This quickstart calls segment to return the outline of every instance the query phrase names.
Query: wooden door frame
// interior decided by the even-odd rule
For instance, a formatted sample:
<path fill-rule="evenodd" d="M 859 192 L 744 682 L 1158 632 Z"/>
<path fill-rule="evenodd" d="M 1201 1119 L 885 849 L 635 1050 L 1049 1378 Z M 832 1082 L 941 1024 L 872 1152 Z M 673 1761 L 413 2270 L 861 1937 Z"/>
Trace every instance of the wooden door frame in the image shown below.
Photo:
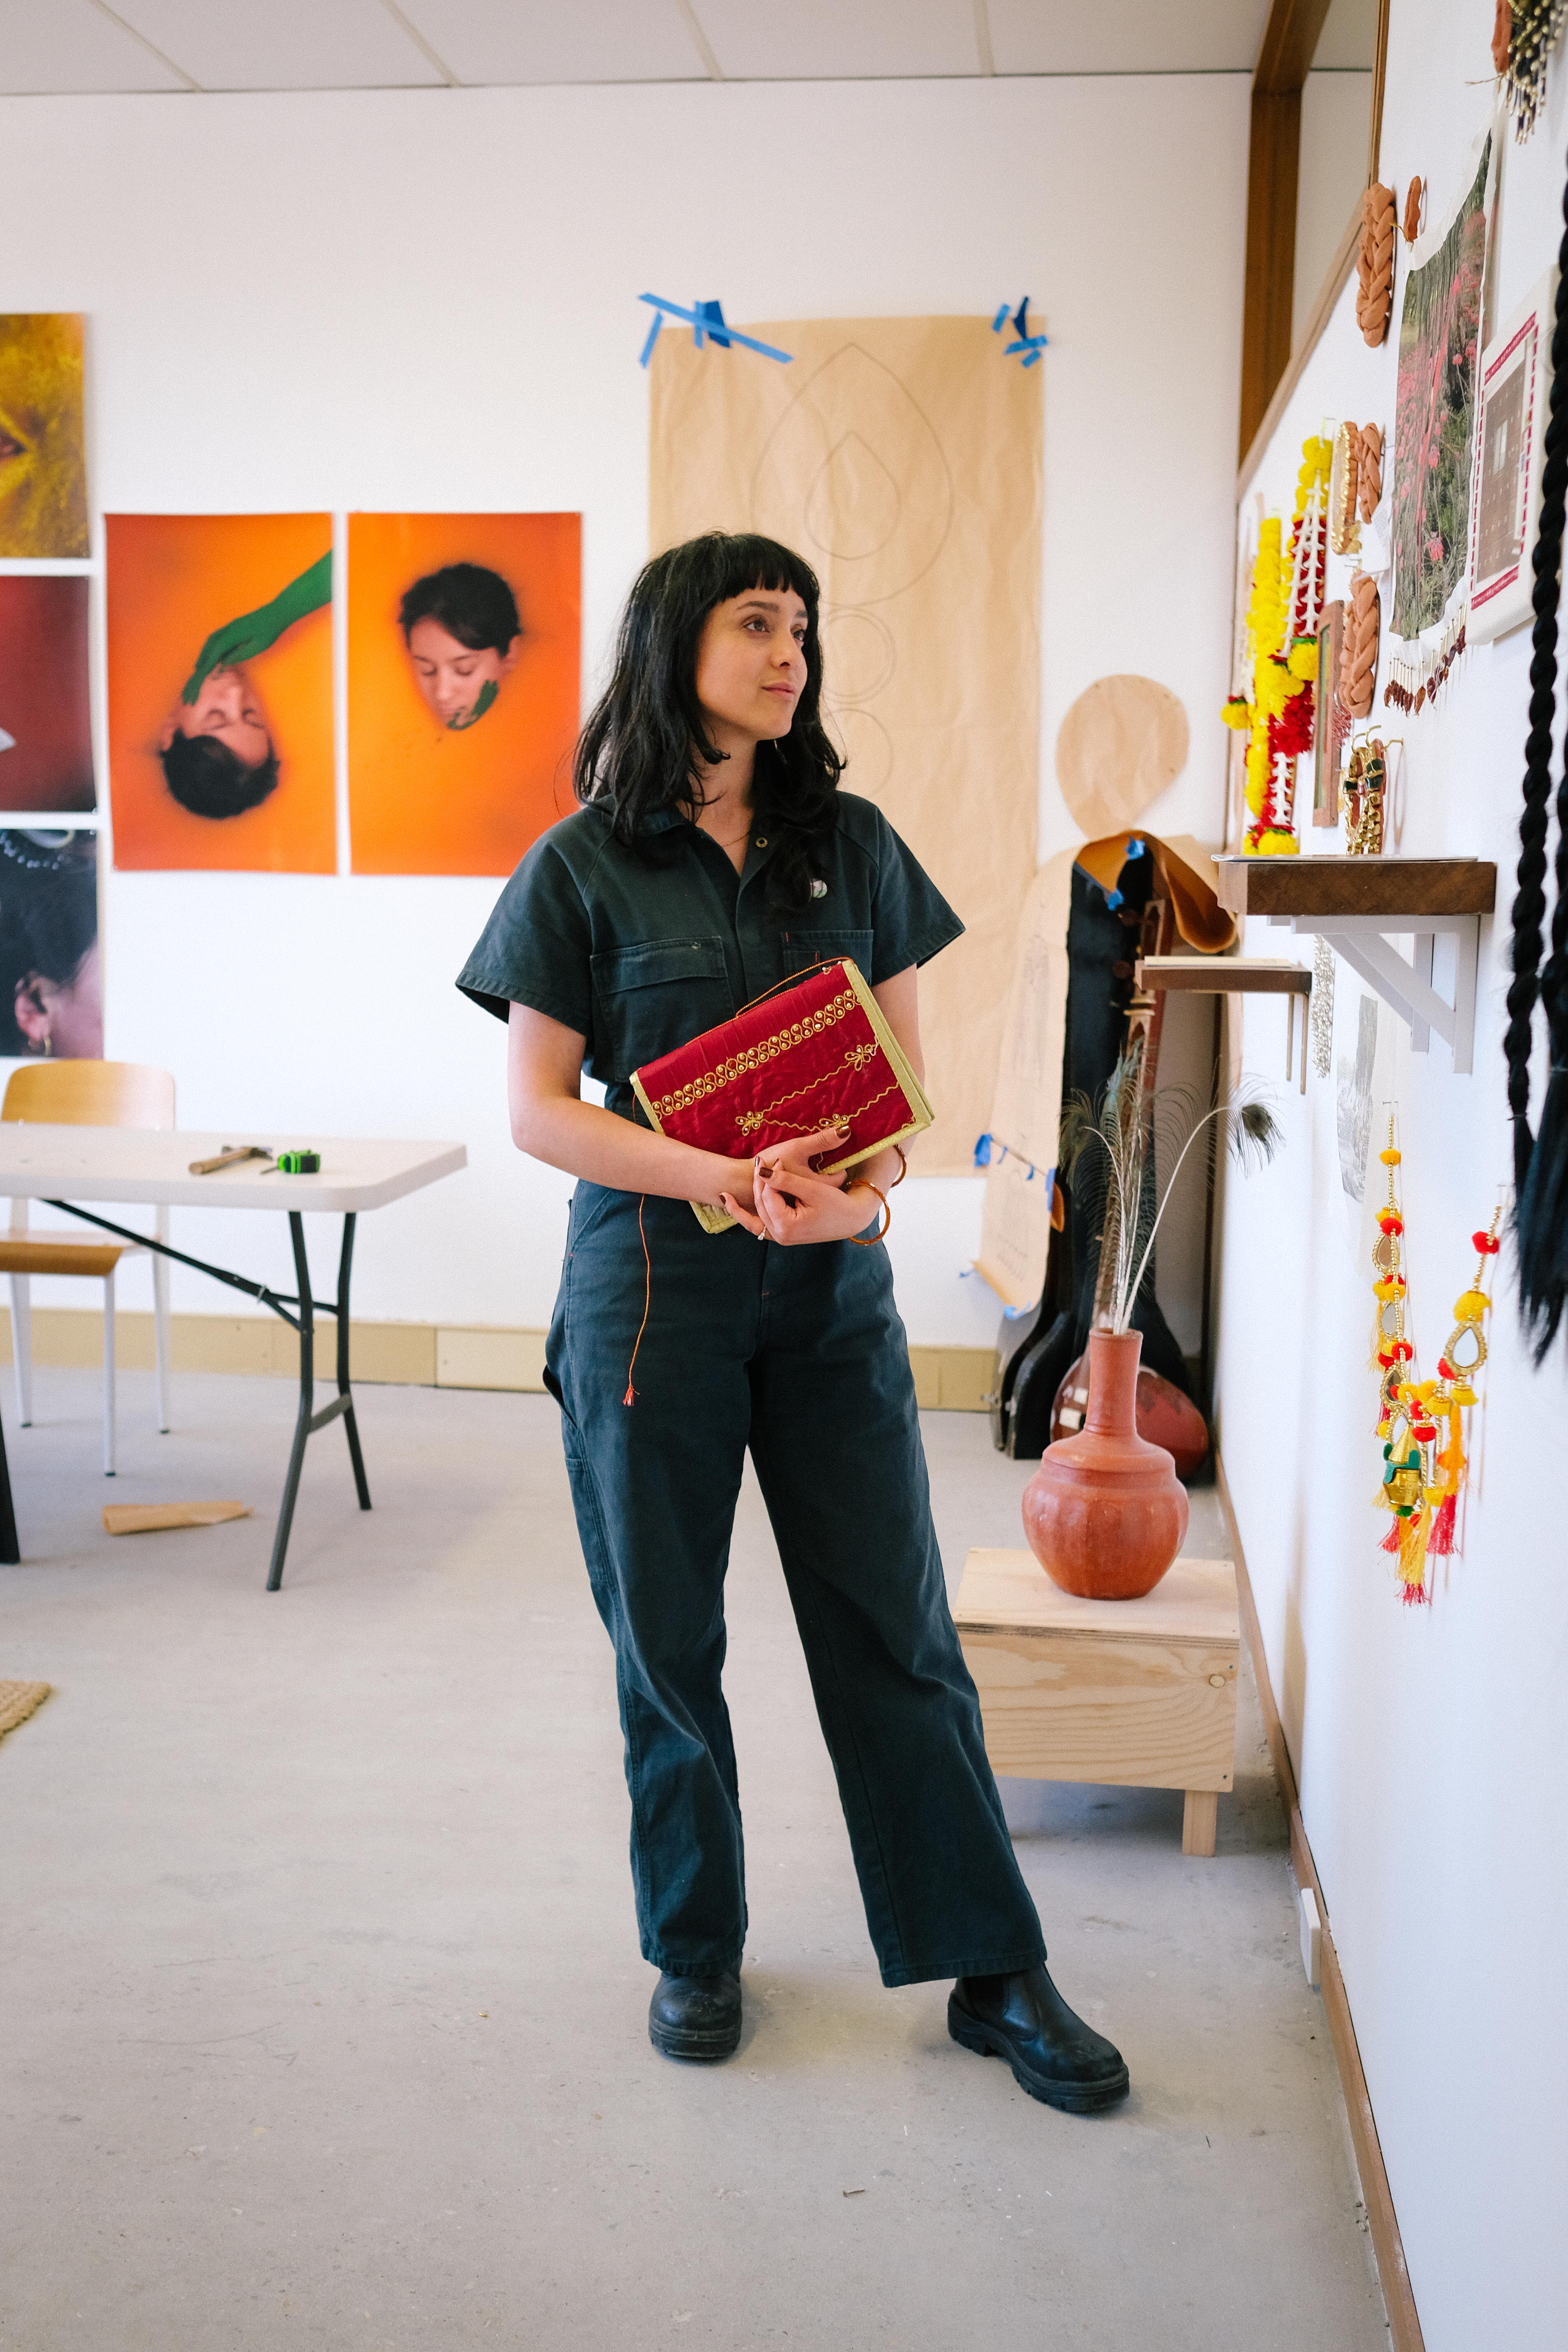
<path fill-rule="evenodd" d="M 1353 263 L 1360 227 L 1359 197 L 1300 341 L 1292 350 L 1297 207 L 1300 163 L 1301 93 L 1328 11 L 1329 0 L 1273 0 L 1252 84 L 1239 427 L 1240 487 L 1244 485 L 1324 326 Z M 1367 184 L 1378 177 L 1390 0 L 1379 0 L 1369 131 Z"/>

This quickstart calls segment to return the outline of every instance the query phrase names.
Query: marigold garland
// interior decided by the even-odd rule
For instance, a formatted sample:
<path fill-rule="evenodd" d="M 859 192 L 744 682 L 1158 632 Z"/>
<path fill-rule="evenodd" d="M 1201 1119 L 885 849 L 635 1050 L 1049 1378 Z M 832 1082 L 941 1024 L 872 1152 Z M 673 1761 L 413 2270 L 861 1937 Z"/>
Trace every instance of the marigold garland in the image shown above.
<path fill-rule="evenodd" d="M 1332 442 L 1312 436 L 1303 446 L 1289 541 L 1285 543 L 1280 518 L 1266 517 L 1260 524 L 1247 617 L 1247 646 L 1252 667 L 1251 694 L 1232 693 L 1221 713 L 1226 724 L 1249 736 L 1246 762 L 1246 801 L 1251 818 L 1245 846 L 1253 853 L 1292 853 L 1300 848 L 1293 826 L 1295 761 L 1312 748 L 1313 683 L 1317 674 L 1317 633 L 1323 597 L 1327 548 L 1327 497 Z"/>

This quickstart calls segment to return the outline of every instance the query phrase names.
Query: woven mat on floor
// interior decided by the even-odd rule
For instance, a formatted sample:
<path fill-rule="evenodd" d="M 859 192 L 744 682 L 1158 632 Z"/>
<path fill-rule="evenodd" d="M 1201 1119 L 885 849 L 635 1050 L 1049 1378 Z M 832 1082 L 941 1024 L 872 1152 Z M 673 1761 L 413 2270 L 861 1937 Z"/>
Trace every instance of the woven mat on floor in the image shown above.
<path fill-rule="evenodd" d="M 49 1694 L 51 1686 L 46 1682 L 8 1680 L 0 1679 L 0 1738 L 26 1719 Z"/>

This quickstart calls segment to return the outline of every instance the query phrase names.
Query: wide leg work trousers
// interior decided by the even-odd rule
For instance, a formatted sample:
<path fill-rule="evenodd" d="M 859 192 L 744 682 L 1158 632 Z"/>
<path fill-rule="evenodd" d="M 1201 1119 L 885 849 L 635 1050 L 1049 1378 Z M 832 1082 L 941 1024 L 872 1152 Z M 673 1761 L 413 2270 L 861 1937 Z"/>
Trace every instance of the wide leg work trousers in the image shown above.
<path fill-rule="evenodd" d="M 721 1679 L 726 1647 L 723 1594 L 732 1523 L 748 1444 L 772 1521 L 851 1840 L 872 1941 L 886 1984 L 1026 1969 L 1044 1961 L 1040 1923 L 1017 1866 L 984 1748 L 980 1712 L 946 1601 L 906 1343 L 885 1250 L 845 1242 L 784 1250 L 739 1229 L 710 1236 L 684 1203 L 649 1198 L 641 1206 L 652 1280 L 647 1282 L 637 1197 L 581 1183 L 573 1202 L 566 1258 L 547 1351 L 547 1381 L 559 1400 L 579 1532 L 597 1606 L 614 1645 L 632 1812 L 631 1857 L 643 1955 L 659 1969 L 698 1977 L 739 1968 L 746 1927 L 742 1825 L 734 1752 Z M 634 1405 L 623 1402 L 647 1291 L 649 1308 L 636 1360 Z"/>

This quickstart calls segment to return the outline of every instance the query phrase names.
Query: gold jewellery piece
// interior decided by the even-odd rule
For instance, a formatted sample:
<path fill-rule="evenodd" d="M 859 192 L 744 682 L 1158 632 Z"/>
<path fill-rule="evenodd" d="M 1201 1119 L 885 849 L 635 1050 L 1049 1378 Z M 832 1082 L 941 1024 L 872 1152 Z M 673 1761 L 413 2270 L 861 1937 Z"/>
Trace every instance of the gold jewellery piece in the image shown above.
<path fill-rule="evenodd" d="M 1340 795 L 1341 814 L 1346 824 L 1346 852 L 1352 855 L 1382 855 L 1384 846 L 1386 760 L 1384 743 L 1374 737 L 1352 748 Z"/>
<path fill-rule="evenodd" d="M 847 1189 L 850 1191 L 864 1189 L 872 1191 L 881 1204 L 883 1221 L 879 1231 L 873 1236 L 855 1235 L 850 1237 L 856 1246 L 873 1246 L 883 1240 L 890 1227 L 891 1214 L 889 1202 L 879 1188 L 863 1179 Z"/>
<path fill-rule="evenodd" d="M 811 1037 L 837 1024 L 855 1009 L 858 1001 L 853 989 L 847 989 L 800 1021 L 734 1055 L 651 1106 L 658 1118 L 672 1116 L 725 1088 L 738 1077 L 761 1067 Z"/>

